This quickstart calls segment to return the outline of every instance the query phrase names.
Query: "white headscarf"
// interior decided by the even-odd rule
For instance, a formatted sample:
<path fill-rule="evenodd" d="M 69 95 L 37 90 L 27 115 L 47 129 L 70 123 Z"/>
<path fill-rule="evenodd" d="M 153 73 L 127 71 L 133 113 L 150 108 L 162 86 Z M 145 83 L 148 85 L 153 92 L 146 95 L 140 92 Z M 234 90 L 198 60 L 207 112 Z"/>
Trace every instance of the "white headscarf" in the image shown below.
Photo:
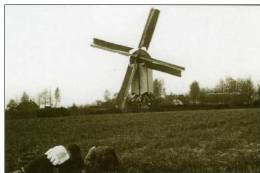
<path fill-rule="evenodd" d="M 60 145 L 58 146 L 56 146 L 48 150 L 45 154 L 46 156 L 47 154 L 47 158 L 51 161 L 54 166 L 59 165 L 60 165 L 66 161 L 70 158 L 70 154 L 69 153 L 64 146 Z"/>

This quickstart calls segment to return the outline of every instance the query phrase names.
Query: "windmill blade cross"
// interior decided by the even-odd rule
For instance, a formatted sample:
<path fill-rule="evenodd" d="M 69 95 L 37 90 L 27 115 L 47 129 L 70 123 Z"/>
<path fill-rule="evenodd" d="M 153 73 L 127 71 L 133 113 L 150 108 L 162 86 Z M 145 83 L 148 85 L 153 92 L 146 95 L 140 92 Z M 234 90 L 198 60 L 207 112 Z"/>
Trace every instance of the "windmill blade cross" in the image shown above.
<path fill-rule="evenodd" d="M 133 78 L 137 68 L 137 64 L 135 63 L 131 64 L 129 64 L 123 81 L 122 85 L 117 97 L 117 103 L 120 109 L 122 110 L 125 106 L 126 101 L 131 84 L 133 80 Z"/>
<path fill-rule="evenodd" d="M 133 48 L 117 44 L 105 41 L 100 39 L 94 38 L 93 40 L 93 44 L 90 45 L 93 47 L 94 47 L 105 50 L 117 53 L 128 56 L 132 55 L 129 53 Z"/>
<path fill-rule="evenodd" d="M 185 68 L 183 67 L 161 61 L 156 59 L 143 57 L 139 57 L 139 59 L 140 61 L 145 63 L 148 68 L 156 70 L 167 73 L 180 77 L 181 77 L 181 71 L 185 70 Z"/>
<path fill-rule="evenodd" d="M 160 11 L 156 9 L 151 9 L 143 32 L 142 37 L 139 44 L 139 48 L 146 47 L 144 48 L 148 49 L 154 32 L 159 15 Z"/>

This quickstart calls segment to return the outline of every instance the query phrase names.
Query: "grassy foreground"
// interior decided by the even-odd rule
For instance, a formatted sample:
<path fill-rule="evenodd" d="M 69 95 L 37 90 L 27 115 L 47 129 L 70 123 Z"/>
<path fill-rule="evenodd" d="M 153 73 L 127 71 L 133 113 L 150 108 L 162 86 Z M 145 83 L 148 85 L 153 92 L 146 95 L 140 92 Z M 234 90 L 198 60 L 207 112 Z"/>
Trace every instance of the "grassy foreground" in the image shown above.
<path fill-rule="evenodd" d="M 90 147 L 94 145 L 109 145 L 114 146 L 124 168 L 124 172 L 136 172 L 140 173 L 145 172 L 182 172 L 193 173 L 206 172 L 210 173 L 215 172 L 246 172 L 253 173 L 260 172 L 260 109 L 234 109 L 232 110 L 212 110 L 151 113 L 123 114 L 92 115 L 82 116 L 76 116 L 60 118 L 44 118 L 30 119 L 6 120 L 5 127 L 5 132 L 6 136 L 5 143 L 6 170 L 9 171 L 17 168 L 17 160 L 18 156 L 27 151 L 32 151 L 42 153 L 54 145 L 63 144 L 76 143 L 80 145 L 84 157 Z"/>

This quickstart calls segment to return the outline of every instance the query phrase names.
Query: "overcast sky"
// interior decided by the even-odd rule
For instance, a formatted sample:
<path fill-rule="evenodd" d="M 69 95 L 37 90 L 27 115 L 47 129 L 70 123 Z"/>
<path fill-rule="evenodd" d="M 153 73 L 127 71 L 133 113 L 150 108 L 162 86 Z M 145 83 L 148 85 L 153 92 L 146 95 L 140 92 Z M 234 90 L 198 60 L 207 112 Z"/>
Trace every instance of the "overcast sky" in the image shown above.
<path fill-rule="evenodd" d="M 131 6 L 57 5 L 17 5 L 5 6 L 5 50 L 6 102 L 11 98 L 19 98 L 24 90 L 33 98 L 45 88 L 54 90 L 57 86 L 61 89 L 62 104 L 67 106 L 73 103 L 80 104 L 91 103 L 98 99 L 102 99 L 106 88 L 113 93 L 119 91 L 129 61 L 128 57 L 90 47 L 93 37 L 133 47 L 137 47 L 151 7 L 157 8 L 161 11 L 149 51 L 152 57 L 178 65 L 183 66 L 187 69 L 180 78 L 159 72 L 154 72 L 154 77 L 163 79 L 168 93 L 172 92 L 177 94 L 188 92 L 190 83 L 195 80 L 199 81 L 201 87 L 213 87 L 219 79 L 229 76 L 236 78 L 242 78 L 251 77 L 255 84 L 260 82 L 260 70 L 259 66 L 260 50 L 260 6 L 197 6 L 187 5 L 169 6 Z"/>

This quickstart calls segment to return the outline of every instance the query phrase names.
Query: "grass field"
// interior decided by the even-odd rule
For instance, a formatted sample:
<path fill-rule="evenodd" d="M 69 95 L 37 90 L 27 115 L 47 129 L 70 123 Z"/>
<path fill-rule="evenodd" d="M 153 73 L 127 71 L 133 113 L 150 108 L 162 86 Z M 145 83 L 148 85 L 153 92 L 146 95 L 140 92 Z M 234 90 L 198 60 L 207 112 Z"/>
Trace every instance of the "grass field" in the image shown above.
<path fill-rule="evenodd" d="M 12 170 L 17 168 L 17 159 L 20 154 L 27 151 L 32 151 L 42 153 L 46 151 L 49 147 L 60 144 L 78 143 L 81 146 L 84 157 L 90 147 L 94 145 L 109 145 L 114 146 L 124 168 L 124 172 L 136 172 L 140 173 L 145 172 L 174 172 L 178 173 L 185 172 L 189 173 L 196 172 L 220 172 L 224 173 L 229 172 L 246 172 L 255 173 L 260 172 L 260 109 L 231 109 L 229 110 L 212 110 L 153 113 L 119 114 L 75 116 L 60 118 L 44 118 L 30 119 L 6 120 L 5 126 L 6 140 L 5 144 L 6 164 L 6 170 Z"/>

